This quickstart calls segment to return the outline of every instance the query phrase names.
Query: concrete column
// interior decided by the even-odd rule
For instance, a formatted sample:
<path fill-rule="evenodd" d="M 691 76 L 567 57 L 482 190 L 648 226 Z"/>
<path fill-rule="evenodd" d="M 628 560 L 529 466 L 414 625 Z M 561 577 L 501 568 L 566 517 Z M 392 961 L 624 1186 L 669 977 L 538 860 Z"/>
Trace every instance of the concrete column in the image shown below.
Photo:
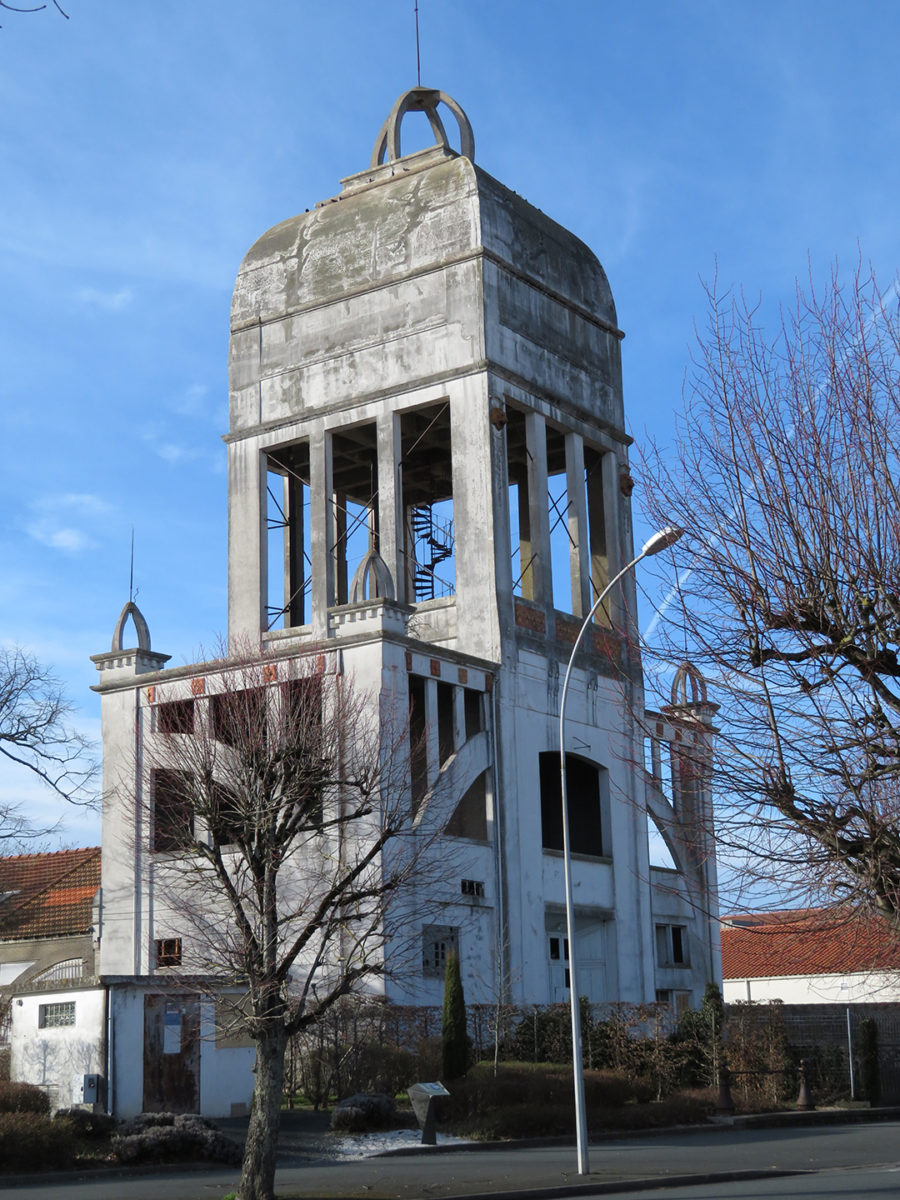
<path fill-rule="evenodd" d="M 328 632 L 328 610 L 334 603 L 334 534 L 332 497 L 333 493 L 332 450 L 331 440 L 320 424 L 310 437 L 310 510 L 311 606 L 311 622 L 315 638 L 325 638 Z"/>
<path fill-rule="evenodd" d="M 605 453 L 602 460 L 603 500 L 605 527 L 605 538 L 608 579 L 614 578 L 623 565 L 621 554 L 621 516 L 620 505 L 621 495 L 619 483 L 619 465 L 615 453 Z M 624 620 L 623 589 L 617 588 L 609 598 L 609 612 L 614 625 L 621 628 Z M 633 581 L 625 581 L 626 585 L 633 587 Z"/>
<path fill-rule="evenodd" d="M 528 485 L 529 543 L 522 545 L 523 562 L 531 561 L 526 575 L 531 574 L 529 598 L 540 604 L 552 606 L 551 552 L 549 527 L 546 428 L 544 417 L 536 412 L 528 412 L 526 416 L 526 445 L 528 453 Z"/>
<path fill-rule="evenodd" d="M 567 498 L 567 523 L 569 535 L 569 552 L 572 604 L 572 614 L 584 618 L 591 608 L 589 538 L 585 482 L 584 450 L 583 439 L 579 434 L 573 432 L 565 436 Z"/>
<path fill-rule="evenodd" d="M 466 740 L 465 701 L 465 691 L 463 686 L 455 686 L 453 692 L 453 740 L 454 750 L 458 751 Z"/>
<path fill-rule="evenodd" d="M 229 447 L 229 522 L 228 526 L 229 634 L 232 645 L 258 642 L 260 631 L 266 627 L 267 587 L 267 502 L 265 458 L 254 441 L 233 443 Z"/>
<path fill-rule="evenodd" d="M 380 413 L 377 420 L 378 551 L 389 570 L 394 581 L 395 593 L 398 602 L 406 603 L 406 575 L 402 563 L 403 529 L 402 491 L 400 475 L 401 445 L 400 417 L 396 412 L 385 411 Z"/>

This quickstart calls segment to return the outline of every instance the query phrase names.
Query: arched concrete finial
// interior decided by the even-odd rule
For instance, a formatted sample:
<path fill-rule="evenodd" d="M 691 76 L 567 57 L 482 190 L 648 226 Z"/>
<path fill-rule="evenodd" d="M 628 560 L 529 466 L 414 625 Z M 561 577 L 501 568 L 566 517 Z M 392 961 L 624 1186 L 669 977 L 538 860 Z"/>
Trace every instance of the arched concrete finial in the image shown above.
<path fill-rule="evenodd" d="M 400 128 L 403 116 L 409 111 L 425 111 L 436 139 L 435 144 L 451 150 L 445 128 L 437 112 L 438 103 L 443 103 L 455 116 L 459 128 L 460 140 L 460 155 L 474 161 L 474 138 L 470 122 L 462 108 L 447 94 L 439 90 L 419 86 L 408 90 L 397 99 L 376 140 L 369 169 L 374 169 L 386 161 L 395 161 L 401 157 Z"/>
<path fill-rule="evenodd" d="M 349 595 L 350 603 L 357 604 L 378 598 L 390 601 L 395 599 L 394 583 L 389 568 L 376 549 L 372 548 L 366 554 L 355 571 L 351 584 Z"/>
<path fill-rule="evenodd" d="M 124 650 L 123 641 L 125 627 L 129 616 L 131 616 L 138 637 L 138 650 L 150 652 L 151 646 L 149 628 L 145 619 L 136 605 L 133 601 L 128 601 L 123 608 L 116 624 L 112 640 L 112 652 L 120 653 Z"/>
<path fill-rule="evenodd" d="M 696 666 L 685 659 L 679 666 L 674 676 L 671 692 L 671 705 L 679 707 L 692 707 L 708 704 L 708 697 L 706 681 Z"/>

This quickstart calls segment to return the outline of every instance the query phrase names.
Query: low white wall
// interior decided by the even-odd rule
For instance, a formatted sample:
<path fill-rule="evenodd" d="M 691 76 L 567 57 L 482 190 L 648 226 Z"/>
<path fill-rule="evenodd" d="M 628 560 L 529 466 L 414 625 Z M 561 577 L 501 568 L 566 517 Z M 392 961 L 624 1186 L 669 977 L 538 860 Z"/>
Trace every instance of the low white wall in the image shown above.
<path fill-rule="evenodd" d="M 768 1002 L 779 1000 L 787 1004 L 834 1004 L 888 1002 L 900 1002 L 900 978 L 894 973 L 867 972 L 837 975 L 765 977 L 748 979 L 723 979 L 723 996 L 726 1003 L 743 1002 Z"/>
<path fill-rule="evenodd" d="M 83 1078 L 85 1074 L 102 1074 L 104 1069 L 101 1057 L 104 1014 L 104 989 L 95 988 L 87 990 L 67 990 L 56 992 L 44 992 L 16 997 L 12 1004 L 11 1053 L 11 1078 L 16 1081 L 36 1084 L 49 1090 L 53 1108 L 66 1107 L 83 1102 Z M 40 1028 L 40 1006 L 74 1002 L 75 1008 L 75 1025 Z"/>

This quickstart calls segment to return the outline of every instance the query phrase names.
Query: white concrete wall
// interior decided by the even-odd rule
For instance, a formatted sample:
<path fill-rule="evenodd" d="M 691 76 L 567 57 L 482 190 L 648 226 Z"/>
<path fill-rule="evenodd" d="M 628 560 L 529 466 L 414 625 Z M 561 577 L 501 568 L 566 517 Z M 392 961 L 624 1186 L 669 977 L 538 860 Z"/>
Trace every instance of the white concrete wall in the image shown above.
<path fill-rule="evenodd" d="M 14 1081 L 31 1083 L 51 1089 L 51 1101 L 57 1108 L 83 1103 L 83 1075 L 88 1074 L 103 1074 L 105 1069 L 101 1057 L 104 1016 L 104 989 L 95 988 L 30 994 L 15 998 L 12 1003 L 11 1060 L 11 1077 Z M 40 1029 L 40 1007 L 45 1004 L 75 1003 L 75 1025 Z"/>
<path fill-rule="evenodd" d="M 787 1004 L 836 1004 L 900 1002 L 900 978 L 895 972 L 878 972 L 874 971 L 842 975 L 788 976 L 745 979 L 723 979 L 723 995 L 726 1002 L 768 1002 L 779 1000 Z"/>

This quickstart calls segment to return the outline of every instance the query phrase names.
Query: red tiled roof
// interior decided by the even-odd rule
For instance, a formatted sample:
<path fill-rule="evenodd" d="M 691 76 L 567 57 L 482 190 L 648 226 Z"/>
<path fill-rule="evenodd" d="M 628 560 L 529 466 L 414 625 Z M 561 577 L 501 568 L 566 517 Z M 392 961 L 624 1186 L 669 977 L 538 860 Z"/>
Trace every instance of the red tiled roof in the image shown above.
<path fill-rule="evenodd" d="M 27 940 L 36 938 L 71 935 L 88 932 L 91 928 L 93 899 L 100 885 L 100 847 L 0 858 L 0 941 Z"/>
<path fill-rule="evenodd" d="M 824 909 L 791 911 L 763 914 L 733 914 L 723 918 L 722 937 L 723 978 L 746 979 L 788 976 L 859 973 L 900 967 L 900 932 L 893 930 L 886 921 L 872 914 L 865 915 Z"/>

